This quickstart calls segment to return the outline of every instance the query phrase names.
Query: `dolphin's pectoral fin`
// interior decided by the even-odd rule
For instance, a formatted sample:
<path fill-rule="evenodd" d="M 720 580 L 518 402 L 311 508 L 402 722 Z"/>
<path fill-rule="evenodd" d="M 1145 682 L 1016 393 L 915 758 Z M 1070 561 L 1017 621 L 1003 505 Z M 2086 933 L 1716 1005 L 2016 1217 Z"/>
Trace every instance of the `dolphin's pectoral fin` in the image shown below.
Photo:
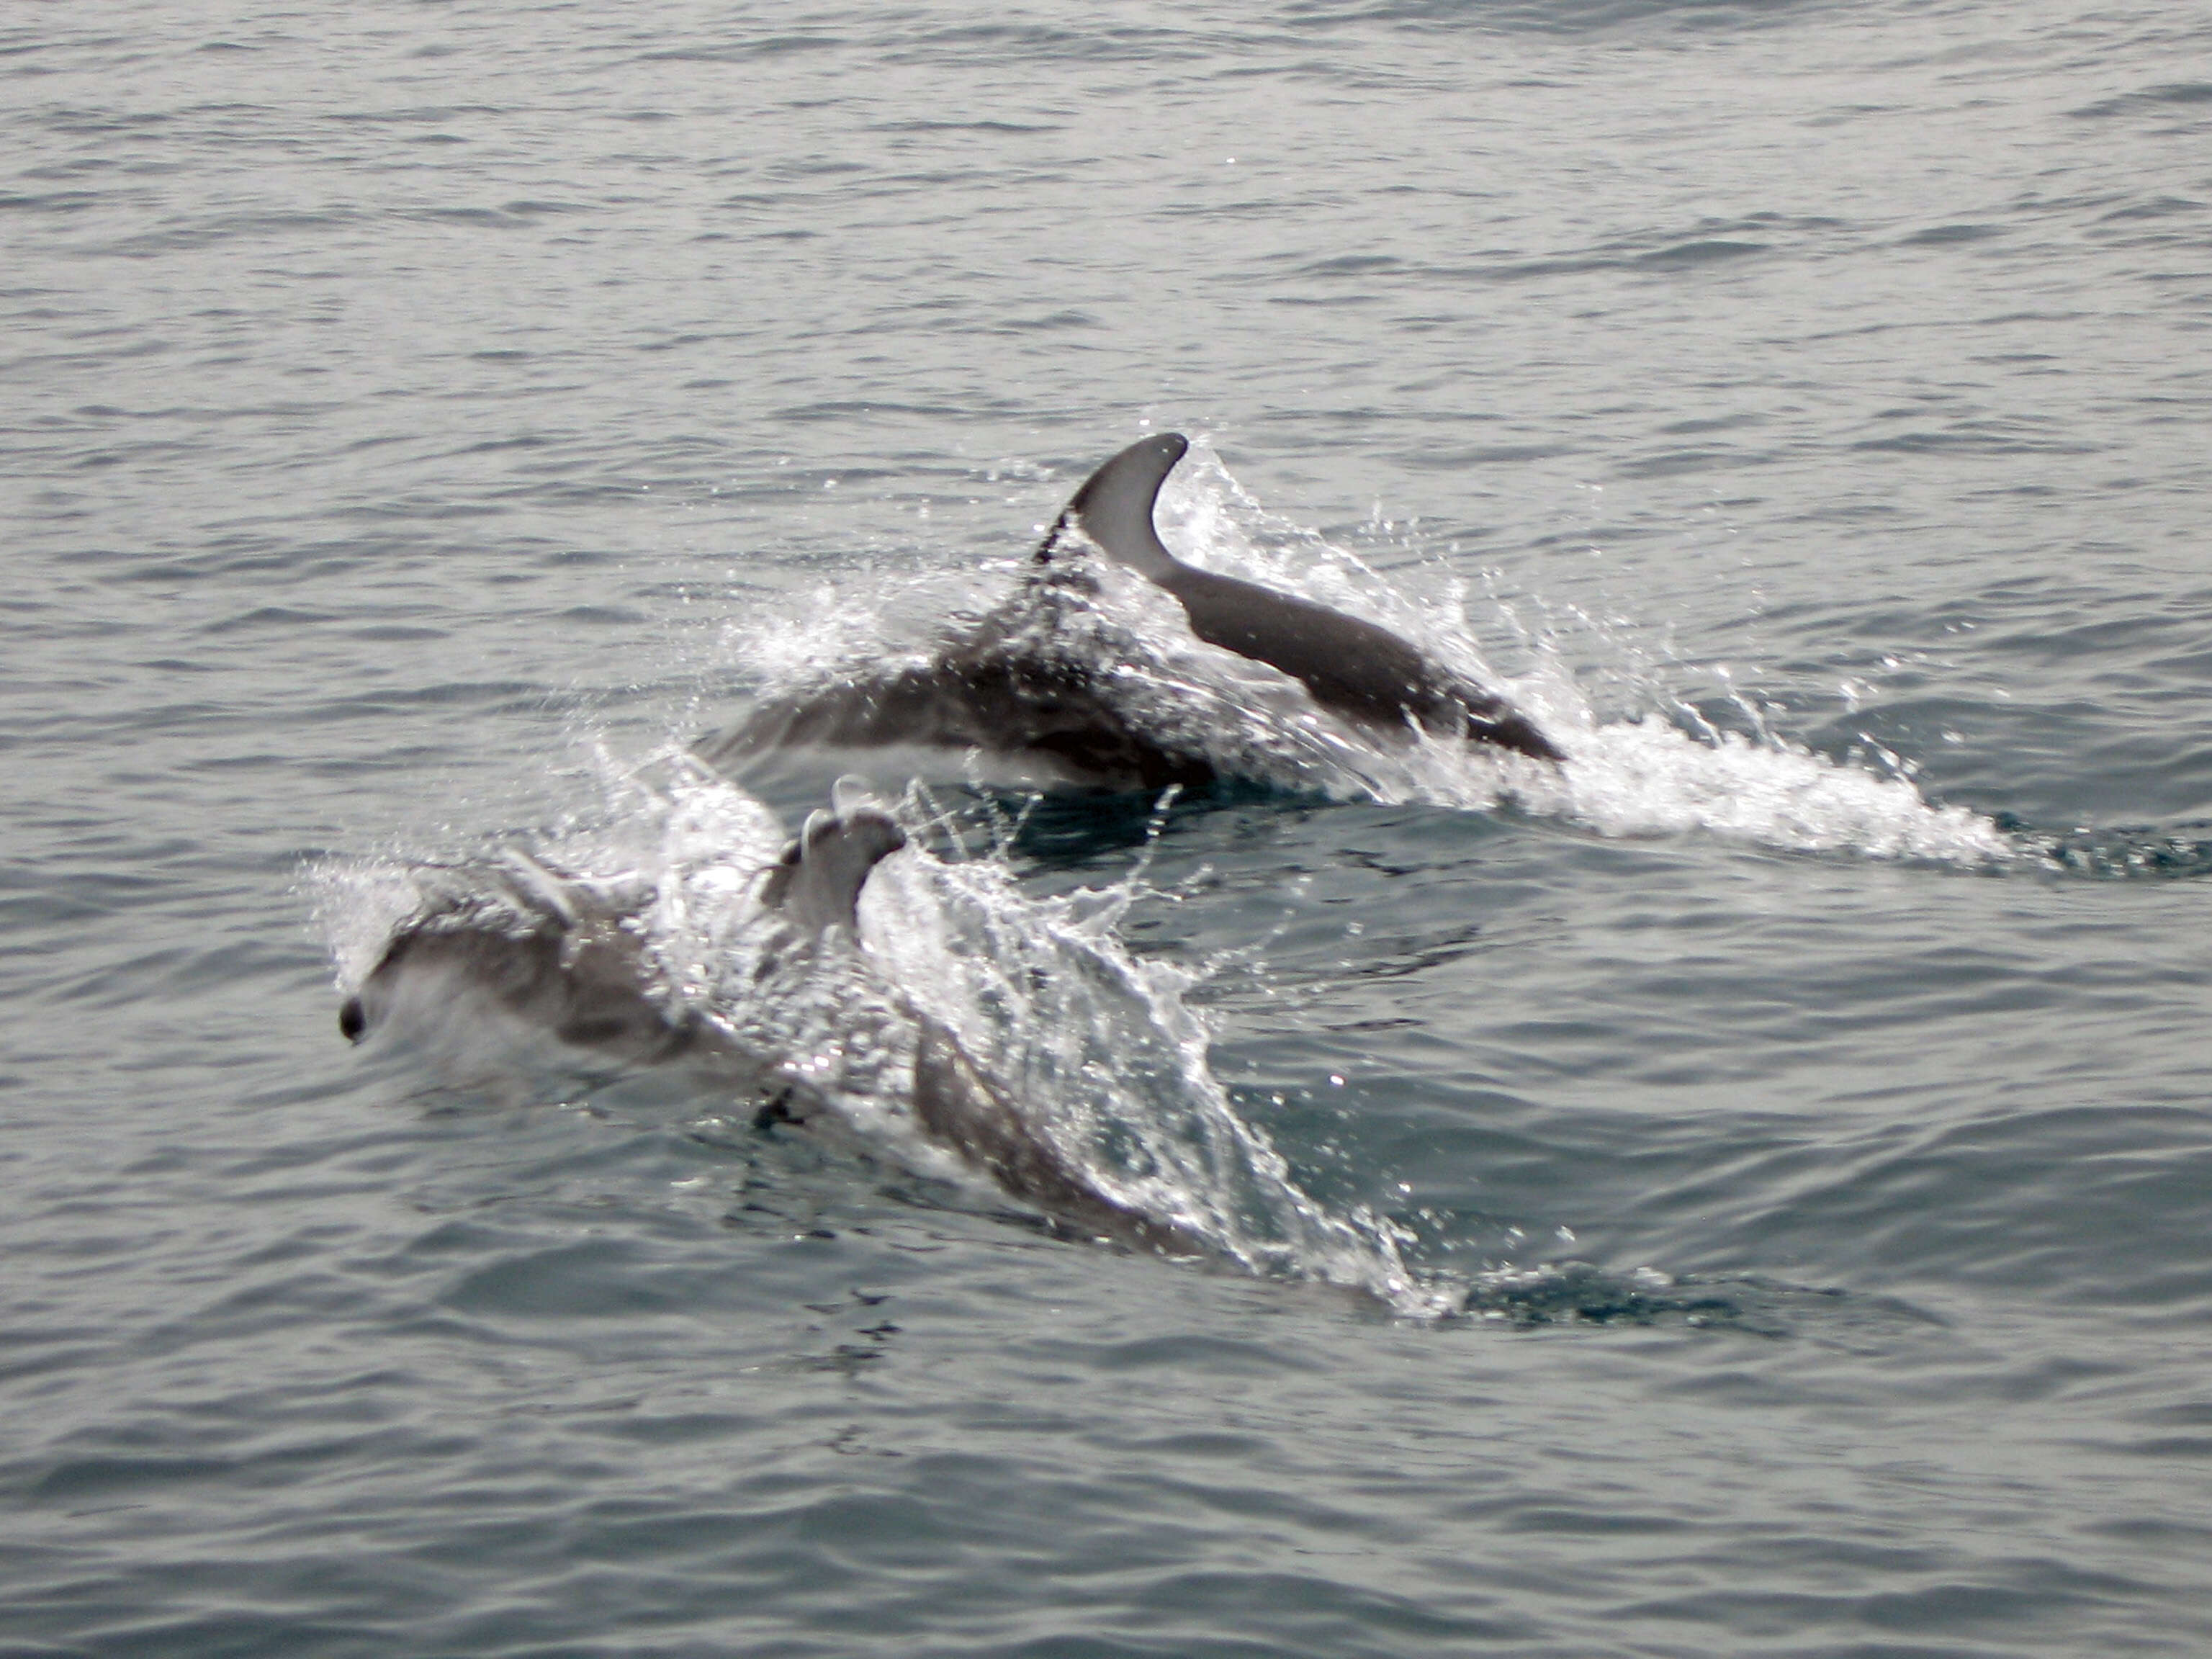
<path fill-rule="evenodd" d="M 1153 507 L 1164 479 L 1188 449 L 1188 439 L 1169 432 L 1137 441 L 1115 454 L 1097 469 L 1071 499 L 1036 554 L 1036 562 L 1047 564 L 1066 528 L 1075 525 L 1111 558 L 1157 581 L 1179 567 L 1158 537 L 1153 521 Z"/>

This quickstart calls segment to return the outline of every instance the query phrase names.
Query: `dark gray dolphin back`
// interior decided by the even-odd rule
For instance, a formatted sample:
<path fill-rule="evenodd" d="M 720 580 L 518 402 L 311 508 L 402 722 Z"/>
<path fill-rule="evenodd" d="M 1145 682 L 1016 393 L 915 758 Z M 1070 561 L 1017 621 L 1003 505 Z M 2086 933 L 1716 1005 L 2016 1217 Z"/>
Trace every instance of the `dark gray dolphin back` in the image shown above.
<path fill-rule="evenodd" d="M 797 926 L 816 932 L 835 927 L 857 933 L 857 898 L 876 863 L 906 844 L 906 836 L 887 813 L 875 806 L 861 806 L 837 814 L 818 811 L 809 817 L 799 836 L 789 846 L 761 891 L 763 906 L 781 911 Z"/>
<path fill-rule="evenodd" d="M 1165 432 L 1127 446 L 1099 467 L 1070 500 L 1036 555 L 1038 562 L 1048 562 L 1063 532 L 1073 523 L 1113 559 L 1158 582 L 1182 568 L 1158 538 L 1153 521 L 1154 506 L 1164 479 L 1188 451 L 1188 441 L 1182 434 Z"/>
<path fill-rule="evenodd" d="M 1565 756 L 1529 720 L 1495 695 L 1467 680 L 1390 630 L 1308 599 L 1182 563 L 1168 552 L 1152 517 L 1164 480 L 1189 447 L 1183 435 L 1169 432 L 1131 444 L 1103 464 L 1072 497 L 1036 556 L 1048 564 L 1064 532 L 1073 524 L 1111 558 L 1139 573 L 1179 599 L 1194 636 L 1222 649 L 1267 665 L 1303 683 L 1318 702 L 1385 728 L 1413 720 L 1435 734 L 1464 737 L 1555 762 Z"/>

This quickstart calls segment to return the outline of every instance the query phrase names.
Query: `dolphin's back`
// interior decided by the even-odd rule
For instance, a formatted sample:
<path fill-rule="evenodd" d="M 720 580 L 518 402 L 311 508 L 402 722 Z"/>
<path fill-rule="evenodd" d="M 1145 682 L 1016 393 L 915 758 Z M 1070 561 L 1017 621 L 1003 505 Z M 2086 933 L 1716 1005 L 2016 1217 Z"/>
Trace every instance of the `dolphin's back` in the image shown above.
<path fill-rule="evenodd" d="M 1396 721 L 1411 708 L 1418 714 L 1443 690 L 1430 661 L 1409 643 L 1383 628 L 1306 599 L 1241 580 L 1184 565 L 1159 584 L 1181 602 L 1194 636 L 1223 649 L 1268 665 L 1306 684 L 1317 700 L 1370 719 Z"/>
<path fill-rule="evenodd" d="M 736 726 L 702 741 L 698 753 L 719 769 L 754 753 L 796 744 L 866 746 L 909 742 L 1045 758 L 1081 781 L 1156 790 L 1171 784 L 1202 785 L 1216 777 L 1213 758 L 1185 735 L 1168 735 L 1122 692 L 1117 664 L 1060 641 L 1057 606 L 1091 592 L 1079 573 L 1085 543 L 1178 599 L 1196 638 L 1300 680 L 1318 704 L 1386 731 L 1413 722 L 1433 734 L 1477 740 L 1556 763 L 1565 757 L 1537 726 L 1500 698 L 1389 629 L 1304 598 L 1180 562 L 1163 543 L 1152 516 L 1164 482 L 1189 448 L 1182 434 L 1163 432 L 1137 441 L 1109 458 L 1072 495 L 1034 556 L 1042 569 L 1007 604 L 925 660 L 768 697 Z M 829 904 L 823 925 L 841 921 L 848 905 Z"/>
<path fill-rule="evenodd" d="M 1500 698 L 1458 676 L 1388 629 L 1299 597 L 1218 574 L 1181 565 L 1158 584 L 1180 600 L 1195 636 L 1223 649 L 1270 665 L 1304 684 L 1317 702 L 1368 721 L 1391 726 L 1410 720 L 1435 733 L 1479 739 L 1544 759 L 1558 761 L 1562 754 L 1530 721 Z"/>
<path fill-rule="evenodd" d="M 1038 562 L 1049 562 L 1065 530 L 1075 524 L 1109 557 L 1140 574 L 1179 600 L 1196 638 L 1270 666 L 1303 683 L 1318 702 L 1368 722 L 1393 726 L 1410 720 L 1434 732 L 1484 741 L 1543 759 L 1561 761 L 1563 753 L 1529 720 L 1500 698 L 1458 676 L 1393 631 L 1301 597 L 1188 565 L 1173 557 L 1159 538 L 1152 516 L 1164 478 L 1188 450 L 1188 440 L 1172 432 L 1139 441 L 1112 457 L 1077 491 L 1037 552 Z"/>

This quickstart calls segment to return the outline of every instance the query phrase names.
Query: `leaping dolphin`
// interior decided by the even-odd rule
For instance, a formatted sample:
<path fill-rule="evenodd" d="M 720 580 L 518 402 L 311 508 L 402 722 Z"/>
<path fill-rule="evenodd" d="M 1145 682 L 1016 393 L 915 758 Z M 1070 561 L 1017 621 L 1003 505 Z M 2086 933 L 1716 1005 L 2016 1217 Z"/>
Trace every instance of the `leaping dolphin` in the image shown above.
<path fill-rule="evenodd" d="M 550 1033 L 568 1045 L 633 1063 L 655 1064 L 689 1052 L 703 1036 L 698 1021 L 672 1012 L 647 993 L 650 975 L 637 930 L 627 925 L 652 898 L 641 884 L 595 884 L 558 872 L 516 850 L 485 866 L 468 868 L 428 867 L 415 872 L 418 887 L 428 885 L 421 908 L 392 933 L 374 968 L 341 1006 L 337 1022 L 343 1036 L 358 1044 L 406 1010 L 474 1022 L 489 1013 Z"/>
<path fill-rule="evenodd" d="M 1164 433 L 1129 445 L 1097 469 L 1070 500 L 1036 554 L 1036 575 L 1003 605 L 922 662 L 769 699 L 740 725 L 703 740 L 697 752 L 714 766 L 774 748 L 805 743 L 862 746 L 909 743 L 1042 755 L 1085 781 L 1149 787 L 1212 781 L 1214 761 L 1134 711 L 1109 662 L 1095 661 L 1069 646 L 1062 626 L 1073 607 L 1085 605 L 1074 533 L 1178 600 L 1195 639 L 1277 671 L 1301 684 L 1316 703 L 1380 734 L 1418 726 L 1556 763 L 1564 754 L 1527 716 L 1385 628 L 1295 595 L 1182 563 L 1162 543 L 1152 516 L 1160 487 L 1189 447 L 1182 434 Z"/>
<path fill-rule="evenodd" d="M 1269 665 L 1304 684 L 1317 702 L 1370 725 L 1395 726 L 1411 720 L 1436 735 L 1464 737 L 1554 762 L 1565 757 L 1530 721 L 1496 696 L 1472 684 L 1390 630 L 1297 596 L 1188 565 L 1174 558 L 1158 534 L 1153 514 L 1159 489 L 1189 447 L 1183 434 L 1167 432 L 1129 445 L 1099 467 L 1070 500 L 1035 556 L 1037 564 L 1050 564 L 1071 527 L 1079 529 L 1108 556 L 1138 573 L 1179 600 L 1194 635 L 1209 644 Z"/>
<path fill-rule="evenodd" d="M 577 1047 L 630 1064 L 720 1060 L 764 1101 L 756 1121 L 764 1130 L 791 1123 L 846 1141 L 851 1130 L 811 1066 L 759 1048 L 760 1021 L 741 1009 L 678 1009 L 660 991 L 636 922 L 654 896 L 646 883 L 592 883 L 512 852 L 490 868 L 447 876 L 423 910 L 397 929 L 374 968 L 340 1007 L 340 1032 L 361 1043 L 408 1004 L 467 1022 L 489 1009 Z M 757 901 L 778 929 L 747 992 L 757 998 L 830 998 L 841 1023 L 878 1018 L 908 1029 L 890 1042 L 858 1042 L 856 1048 L 903 1052 L 903 1088 L 916 1130 L 1017 1200 L 1036 1206 L 1066 1237 L 1102 1238 L 1178 1256 L 1207 1252 L 1198 1233 L 1115 1199 L 1041 1128 L 944 1024 L 869 966 L 859 944 L 858 897 L 879 861 L 908 844 L 904 832 L 882 808 L 865 804 L 837 812 L 816 811 L 760 883 Z M 848 1006 L 838 994 L 865 983 L 872 1011 Z"/>

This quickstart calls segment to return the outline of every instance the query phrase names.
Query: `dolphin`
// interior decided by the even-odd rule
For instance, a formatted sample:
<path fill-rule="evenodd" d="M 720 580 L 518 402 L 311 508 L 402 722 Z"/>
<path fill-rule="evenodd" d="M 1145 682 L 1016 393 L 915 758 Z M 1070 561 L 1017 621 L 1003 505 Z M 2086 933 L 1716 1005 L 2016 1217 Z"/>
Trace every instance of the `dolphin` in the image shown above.
<path fill-rule="evenodd" d="M 1304 684 L 1316 702 L 1370 726 L 1401 726 L 1409 719 L 1434 734 L 1487 743 L 1556 763 L 1565 757 L 1527 717 L 1381 626 L 1304 599 L 1176 560 L 1158 535 L 1153 512 L 1160 488 L 1189 447 L 1183 434 L 1166 432 L 1129 445 L 1100 466 L 1070 500 L 1034 556 L 1036 564 L 1051 565 L 1071 529 L 1079 529 L 1097 548 L 1178 599 L 1198 639 L 1270 666 Z"/>
<path fill-rule="evenodd" d="M 1055 775 L 1111 787 L 1199 787 L 1215 781 L 1215 767 L 1201 752 L 1164 740 L 1135 714 L 1107 665 L 1070 644 L 1062 623 L 1092 605 L 1096 586 L 1081 573 L 1049 571 L 925 660 L 769 698 L 741 723 L 702 739 L 693 750 L 708 766 L 726 771 L 752 755 L 795 746 L 881 747 L 903 744 L 974 750 L 1042 761 Z"/>
<path fill-rule="evenodd" d="M 629 923 L 653 896 L 641 885 L 593 883 L 557 872 L 519 851 L 508 850 L 487 866 L 465 870 L 431 866 L 416 873 L 431 889 L 421 910 L 395 931 L 374 968 L 340 1006 L 338 1029 L 357 1044 L 408 1008 L 472 1021 L 488 1012 L 549 1031 L 564 1043 L 631 1063 L 656 1064 L 691 1050 L 704 1035 L 697 1021 L 672 1012 L 648 994 L 649 973 L 640 934 Z"/>
<path fill-rule="evenodd" d="M 763 1097 L 755 1124 L 765 1133 L 786 1123 L 857 1145 L 833 1097 L 810 1068 L 758 1051 L 760 1021 L 674 1005 L 660 992 L 636 921 L 654 895 L 647 884 L 586 881 L 512 851 L 468 881 L 441 871 L 446 889 L 396 931 L 375 966 L 339 1010 L 340 1032 L 356 1044 L 422 1000 L 443 1015 L 469 1019 L 485 1008 L 550 1032 L 565 1044 L 646 1066 L 683 1059 L 726 1063 Z M 904 1029 L 888 1043 L 864 1041 L 853 1046 L 910 1055 L 907 1103 L 920 1135 L 1044 1216 L 1062 1237 L 1112 1241 L 1171 1255 L 1209 1253 L 1197 1232 L 1117 1200 L 1048 1137 L 947 1027 L 872 969 L 860 943 L 857 901 L 877 864 L 908 844 L 904 831 L 881 807 L 864 804 L 835 812 L 816 811 L 761 880 L 757 899 L 775 930 L 748 992 L 763 999 L 833 994 L 838 1018 L 865 1023 L 866 1002 Z M 845 998 L 847 988 L 878 994 Z"/>
<path fill-rule="evenodd" d="M 696 752 L 716 768 L 768 750 L 806 743 L 859 747 L 912 743 L 1040 757 L 1083 781 L 1151 788 L 1214 781 L 1214 762 L 1140 718 L 1113 672 L 1119 665 L 1070 645 L 1071 625 L 1096 597 L 1077 550 L 1085 543 L 1177 599 L 1196 640 L 1273 669 L 1300 684 L 1314 702 L 1378 733 L 1403 732 L 1407 725 L 1557 763 L 1562 751 L 1526 716 L 1387 629 L 1294 595 L 1179 562 L 1162 543 L 1152 516 L 1160 487 L 1188 448 L 1188 439 L 1171 432 L 1141 440 L 1112 456 L 1075 492 L 1035 553 L 1033 576 L 1005 604 L 920 663 L 769 699 L 742 723 L 702 740 Z"/>
<path fill-rule="evenodd" d="M 1206 1254 L 1205 1243 L 1188 1228 L 1150 1216 L 1113 1198 L 1032 1124 L 1012 1096 L 973 1059 L 951 1030 L 903 994 L 894 993 L 896 1000 L 918 1029 L 911 1089 L 915 1122 L 927 1139 L 988 1176 L 1007 1194 L 1032 1204 L 1077 1235 L 1107 1238 L 1170 1255 Z M 782 911 L 795 927 L 857 942 L 859 894 L 877 862 L 907 842 L 895 822 L 878 807 L 863 806 L 840 814 L 814 813 L 763 888 L 763 903 Z M 784 1100 L 772 1104 L 771 1121 L 806 1121 Z"/>

